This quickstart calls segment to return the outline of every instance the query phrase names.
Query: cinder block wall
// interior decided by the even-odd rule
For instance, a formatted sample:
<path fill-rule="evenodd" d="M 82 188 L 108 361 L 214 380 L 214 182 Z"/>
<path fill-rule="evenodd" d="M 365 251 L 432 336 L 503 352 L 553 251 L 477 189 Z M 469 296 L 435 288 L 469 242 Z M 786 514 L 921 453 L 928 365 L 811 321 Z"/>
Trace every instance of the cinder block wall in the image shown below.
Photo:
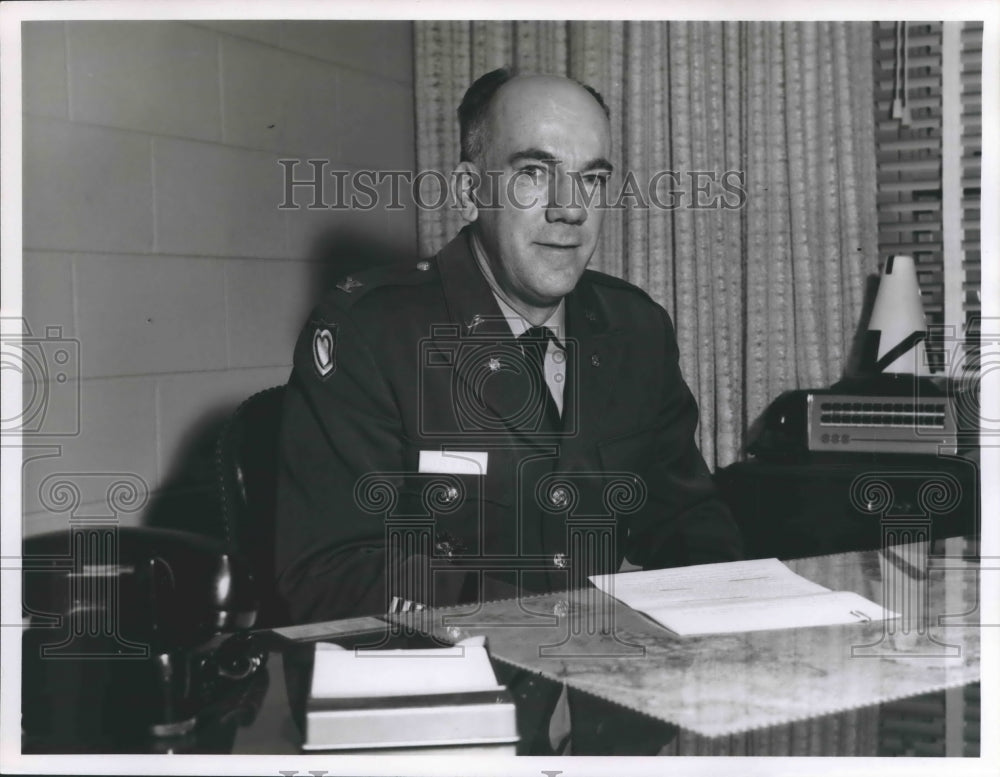
<path fill-rule="evenodd" d="M 69 515 L 109 515 L 107 490 L 120 474 L 139 479 L 152 491 L 149 504 L 119 512 L 124 524 L 210 521 L 211 447 L 221 422 L 241 399 L 260 389 L 287 381 L 294 339 L 312 304 L 344 269 L 416 255 L 414 210 L 306 211 L 311 192 L 295 190 L 300 210 L 282 210 L 284 173 L 278 159 L 301 159 L 297 177 L 308 177 L 307 159 L 328 159 L 331 169 L 414 168 L 412 34 L 410 22 L 258 22 L 36 22 L 23 25 L 24 187 L 23 313 L 38 347 L 51 361 L 58 326 L 72 358 L 66 369 L 50 364 L 48 394 L 26 382 L 26 402 L 45 407 L 32 418 L 38 432 L 27 434 L 24 459 L 24 530 L 27 535 L 66 526 Z M 58 479 L 75 483 L 81 495 L 72 510 L 51 491 Z"/>

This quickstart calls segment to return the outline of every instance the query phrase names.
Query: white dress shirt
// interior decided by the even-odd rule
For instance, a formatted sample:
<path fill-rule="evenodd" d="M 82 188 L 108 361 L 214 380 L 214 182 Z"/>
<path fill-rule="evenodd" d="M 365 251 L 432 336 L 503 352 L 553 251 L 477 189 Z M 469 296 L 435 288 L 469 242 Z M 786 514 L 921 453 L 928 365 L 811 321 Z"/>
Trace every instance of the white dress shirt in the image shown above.
<path fill-rule="evenodd" d="M 552 332 L 555 341 L 549 339 L 544 359 L 544 378 L 560 415 L 562 414 L 566 372 L 565 331 L 565 300 L 560 300 L 559 304 L 550 316 L 541 326 L 547 327 Z M 519 337 L 532 326 L 494 291 L 493 292 L 498 304 L 515 338 Z"/>

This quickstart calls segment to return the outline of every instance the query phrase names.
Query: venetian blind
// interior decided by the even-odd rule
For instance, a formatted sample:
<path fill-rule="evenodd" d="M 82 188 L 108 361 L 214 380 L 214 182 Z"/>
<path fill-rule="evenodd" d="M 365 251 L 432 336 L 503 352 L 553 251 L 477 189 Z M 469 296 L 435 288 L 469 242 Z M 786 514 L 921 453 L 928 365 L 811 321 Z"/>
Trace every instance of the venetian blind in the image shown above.
<path fill-rule="evenodd" d="M 960 130 L 961 178 L 961 211 L 960 215 L 962 288 L 960 293 L 961 313 L 967 327 L 967 343 L 974 354 L 978 353 L 979 327 L 981 316 L 981 247 L 980 238 L 982 119 L 982 56 L 983 22 L 965 22 L 960 29 L 960 92 L 961 114 Z M 971 366 L 978 370 L 978 364 L 974 362 Z"/>
<path fill-rule="evenodd" d="M 970 322 L 978 321 L 980 292 L 979 200 L 980 196 L 982 22 L 876 22 L 875 35 L 876 131 L 880 262 L 897 253 L 914 256 L 927 320 L 932 332 L 931 358 L 940 361 L 943 337 L 963 337 Z"/>

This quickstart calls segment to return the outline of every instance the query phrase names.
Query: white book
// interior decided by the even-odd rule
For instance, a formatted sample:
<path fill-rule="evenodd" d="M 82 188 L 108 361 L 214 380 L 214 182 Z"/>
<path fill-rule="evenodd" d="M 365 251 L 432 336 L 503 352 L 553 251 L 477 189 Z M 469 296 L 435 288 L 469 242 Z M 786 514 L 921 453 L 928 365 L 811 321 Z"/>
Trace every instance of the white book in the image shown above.
<path fill-rule="evenodd" d="M 474 639 L 449 648 L 397 650 L 349 650 L 323 643 L 317 643 L 310 694 L 307 702 L 304 750 L 355 750 L 365 748 L 417 748 L 451 746 L 513 745 L 518 740 L 514 704 L 505 687 L 498 683 L 483 641 Z"/>
<path fill-rule="evenodd" d="M 653 619 L 679 636 L 690 636 L 869 622 L 894 618 L 898 615 L 853 592 L 835 592 L 796 574 L 777 559 L 773 558 L 594 576 L 589 578 L 598 589 Z"/>

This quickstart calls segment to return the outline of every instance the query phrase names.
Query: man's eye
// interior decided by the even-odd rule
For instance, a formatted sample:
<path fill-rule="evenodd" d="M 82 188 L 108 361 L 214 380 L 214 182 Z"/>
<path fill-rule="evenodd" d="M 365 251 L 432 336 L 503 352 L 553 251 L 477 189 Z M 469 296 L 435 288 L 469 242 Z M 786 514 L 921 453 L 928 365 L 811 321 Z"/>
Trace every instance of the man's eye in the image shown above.
<path fill-rule="evenodd" d="M 532 183 L 538 183 L 543 180 L 546 172 L 545 168 L 537 165 L 532 165 L 523 168 L 518 172 L 521 176 Z"/>
<path fill-rule="evenodd" d="M 593 187 L 598 186 L 606 186 L 609 178 L 609 173 L 593 173 L 584 175 L 583 178 L 584 182 L 589 186 Z"/>

